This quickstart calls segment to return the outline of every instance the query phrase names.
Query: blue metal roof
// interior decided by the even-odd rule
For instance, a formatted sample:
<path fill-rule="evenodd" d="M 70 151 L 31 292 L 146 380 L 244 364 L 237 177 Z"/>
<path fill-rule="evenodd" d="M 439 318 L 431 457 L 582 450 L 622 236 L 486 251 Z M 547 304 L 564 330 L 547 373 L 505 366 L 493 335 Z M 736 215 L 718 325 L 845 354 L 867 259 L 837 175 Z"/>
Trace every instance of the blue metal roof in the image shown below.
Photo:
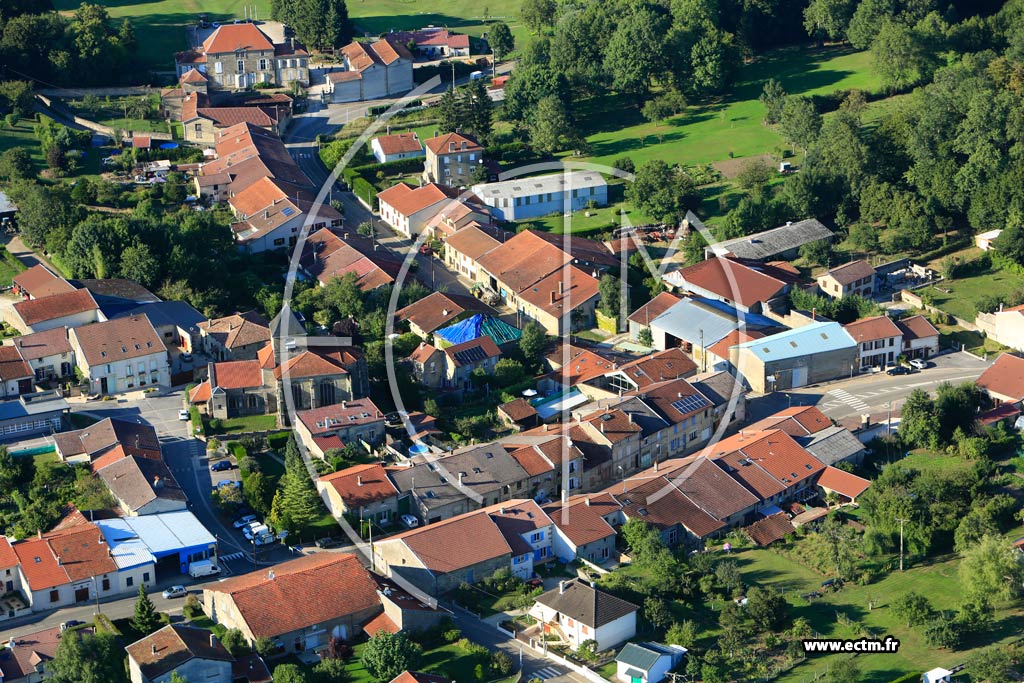
<path fill-rule="evenodd" d="M 99 520 L 95 522 L 100 529 L 109 548 L 112 558 L 119 569 L 127 569 L 145 564 L 154 563 L 156 559 L 147 546 L 126 523 L 124 519 L 111 519 L 107 520 Z"/>
<path fill-rule="evenodd" d="M 674 304 L 667 310 L 651 322 L 651 326 L 660 329 L 673 336 L 695 345 L 712 346 L 742 325 L 745 329 L 769 327 L 780 327 L 779 323 L 759 314 L 751 313 L 741 313 L 735 308 L 717 300 L 700 297 L 687 297 Z"/>
<path fill-rule="evenodd" d="M 189 331 L 197 327 L 199 323 L 206 322 L 208 318 L 186 302 L 180 301 L 171 301 L 149 302 L 138 304 L 131 302 L 98 302 L 105 315 L 110 319 L 121 318 L 144 313 L 155 327 L 169 326 L 173 325 Z"/>
<path fill-rule="evenodd" d="M 186 510 L 134 517 L 96 521 L 97 525 L 104 530 L 104 536 L 107 537 L 106 527 L 110 528 L 112 534 L 126 542 L 133 537 L 158 559 L 191 548 L 204 548 L 217 542 L 214 537 L 191 512 Z"/>
<path fill-rule="evenodd" d="M 854 348 L 858 345 L 842 326 L 835 322 L 817 322 L 764 338 L 740 344 L 738 348 L 747 349 L 763 361 L 782 360 L 847 348 Z"/>

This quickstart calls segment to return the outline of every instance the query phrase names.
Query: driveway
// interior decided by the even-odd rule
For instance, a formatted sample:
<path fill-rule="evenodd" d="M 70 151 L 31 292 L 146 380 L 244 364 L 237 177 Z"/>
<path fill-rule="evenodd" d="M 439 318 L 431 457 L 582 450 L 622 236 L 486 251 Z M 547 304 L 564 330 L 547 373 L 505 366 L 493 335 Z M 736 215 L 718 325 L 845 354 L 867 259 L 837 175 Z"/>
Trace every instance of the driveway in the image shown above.
<path fill-rule="evenodd" d="M 749 401 L 747 413 L 750 421 L 757 421 L 791 405 L 816 405 L 830 418 L 839 419 L 866 414 L 878 414 L 897 409 L 915 388 L 934 393 L 938 385 L 945 382 L 953 383 L 972 382 L 995 361 L 982 361 L 963 352 L 951 352 L 932 358 L 934 366 L 909 375 L 890 376 L 883 372 L 859 375 L 852 378 L 754 398 Z"/>

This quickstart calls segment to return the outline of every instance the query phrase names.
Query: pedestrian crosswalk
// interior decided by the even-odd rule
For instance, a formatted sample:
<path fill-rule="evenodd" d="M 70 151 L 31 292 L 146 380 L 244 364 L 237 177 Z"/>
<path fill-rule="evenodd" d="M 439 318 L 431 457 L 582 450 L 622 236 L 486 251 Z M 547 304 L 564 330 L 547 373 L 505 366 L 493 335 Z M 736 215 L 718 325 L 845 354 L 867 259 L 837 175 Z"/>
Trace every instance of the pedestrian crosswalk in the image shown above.
<path fill-rule="evenodd" d="M 239 552 L 219 556 L 221 561 L 232 561 L 242 559 L 245 557 L 243 552 Z"/>
<path fill-rule="evenodd" d="M 869 406 L 862 400 L 858 397 L 850 393 L 843 389 L 836 389 L 829 392 L 828 393 L 833 396 L 841 402 L 846 404 L 858 411 L 864 412 L 869 410 Z"/>
<path fill-rule="evenodd" d="M 555 667 L 546 667 L 536 671 L 530 677 L 544 680 L 561 676 L 565 673 Z"/>

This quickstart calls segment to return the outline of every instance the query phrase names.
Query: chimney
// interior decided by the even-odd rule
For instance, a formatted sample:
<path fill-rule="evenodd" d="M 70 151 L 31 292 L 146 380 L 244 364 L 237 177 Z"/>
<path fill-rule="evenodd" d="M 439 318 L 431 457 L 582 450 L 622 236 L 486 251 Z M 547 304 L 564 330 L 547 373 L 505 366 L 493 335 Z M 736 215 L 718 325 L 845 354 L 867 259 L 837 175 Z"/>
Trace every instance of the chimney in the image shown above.
<path fill-rule="evenodd" d="M 41 529 L 40 529 L 38 530 L 37 531 L 37 538 L 38 540 L 42 540 L 42 536 Z"/>
<path fill-rule="evenodd" d="M 660 471 L 659 470 L 659 465 L 658 461 L 655 461 L 653 470 L 656 472 Z"/>
<path fill-rule="evenodd" d="M 154 475 L 152 485 L 152 489 L 159 489 L 163 487 L 163 481 L 159 475 Z"/>
<path fill-rule="evenodd" d="M 344 233 L 343 234 L 343 238 L 346 242 L 349 238 L 349 234 L 350 233 L 346 232 Z"/>
<path fill-rule="evenodd" d="M 361 487 L 362 485 L 363 487 L 363 483 L 361 475 L 358 475 L 357 478 L 357 485 Z"/>
<path fill-rule="evenodd" d="M 816 308 L 812 308 L 812 313 L 811 311 L 812 319 L 812 320 L 816 320 Z"/>
<path fill-rule="evenodd" d="M 602 421 L 600 426 L 600 430 L 603 435 L 605 432 L 605 425 L 603 421 Z"/>
<path fill-rule="evenodd" d="M 57 555 L 56 558 L 56 562 L 58 566 L 62 566 L 62 559 L 60 555 Z"/>
<path fill-rule="evenodd" d="M 627 413 L 629 423 L 633 425 L 634 419 L 633 413 Z"/>
<path fill-rule="evenodd" d="M 347 408 L 347 401 L 345 400 L 344 399 L 341 403 L 342 410 Z"/>
<path fill-rule="evenodd" d="M 458 476 L 458 482 L 460 486 L 461 484 L 462 486 L 465 473 L 461 472 L 460 472 Z"/>
<path fill-rule="evenodd" d="M 550 303 L 555 305 L 556 301 L 556 293 L 553 289 L 550 294 Z"/>
<path fill-rule="evenodd" d="M 499 508 L 499 514 L 503 515 L 506 514 L 506 508 L 503 506 Z"/>
<path fill-rule="evenodd" d="M 269 219 L 269 209 L 266 209 L 264 212 L 264 218 L 265 220 Z"/>
<path fill-rule="evenodd" d="M 212 631 L 209 635 L 209 643 L 210 647 L 214 649 L 217 647 L 218 641 L 216 636 Z"/>
<path fill-rule="evenodd" d="M 792 221 L 787 221 L 786 224 L 787 227 L 792 225 Z"/>
<path fill-rule="evenodd" d="M 559 582 L 559 595 L 564 594 L 566 585 L 567 582 L 563 580 Z"/>
<path fill-rule="evenodd" d="M 157 648 L 156 644 L 152 644 L 151 647 L 151 653 L 154 655 L 158 654 L 157 653 Z"/>
<path fill-rule="evenodd" d="M 560 280 L 558 282 L 558 292 L 560 295 L 564 293 L 564 281 Z"/>
<path fill-rule="evenodd" d="M 585 499 L 585 505 L 589 507 L 590 505 L 591 507 L 591 499 L 588 495 Z"/>

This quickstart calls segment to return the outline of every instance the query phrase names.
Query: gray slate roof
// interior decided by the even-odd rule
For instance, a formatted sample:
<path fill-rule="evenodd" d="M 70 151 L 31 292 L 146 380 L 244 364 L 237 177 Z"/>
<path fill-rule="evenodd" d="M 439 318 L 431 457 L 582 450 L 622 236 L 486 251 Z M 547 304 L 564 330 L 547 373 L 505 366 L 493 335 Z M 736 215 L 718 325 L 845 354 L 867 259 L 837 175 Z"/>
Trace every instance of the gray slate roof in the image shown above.
<path fill-rule="evenodd" d="M 647 672 L 654 666 L 663 653 L 655 650 L 644 645 L 633 643 L 627 643 L 616 658 L 616 661 L 635 667 L 642 672 Z"/>
<path fill-rule="evenodd" d="M 818 220 L 812 218 L 771 229 L 767 231 L 725 241 L 715 245 L 716 251 L 724 250 L 742 258 L 759 260 L 768 259 L 789 250 L 797 248 L 805 244 L 833 237 L 833 233 Z"/>
<path fill-rule="evenodd" d="M 866 447 L 850 431 L 843 427 L 833 426 L 809 436 L 797 438 L 798 442 L 809 452 L 826 465 L 834 465 L 838 462 L 846 460 L 864 451 Z"/>
<path fill-rule="evenodd" d="M 639 609 L 636 605 L 605 592 L 592 587 L 586 582 L 580 579 L 574 579 L 564 583 L 564 592 L 560 592 L 560 588 L 556 588 L 537 597 L 536 602 L 555 610 L 588 626 L 595 629 L 610 623 Z"/>

